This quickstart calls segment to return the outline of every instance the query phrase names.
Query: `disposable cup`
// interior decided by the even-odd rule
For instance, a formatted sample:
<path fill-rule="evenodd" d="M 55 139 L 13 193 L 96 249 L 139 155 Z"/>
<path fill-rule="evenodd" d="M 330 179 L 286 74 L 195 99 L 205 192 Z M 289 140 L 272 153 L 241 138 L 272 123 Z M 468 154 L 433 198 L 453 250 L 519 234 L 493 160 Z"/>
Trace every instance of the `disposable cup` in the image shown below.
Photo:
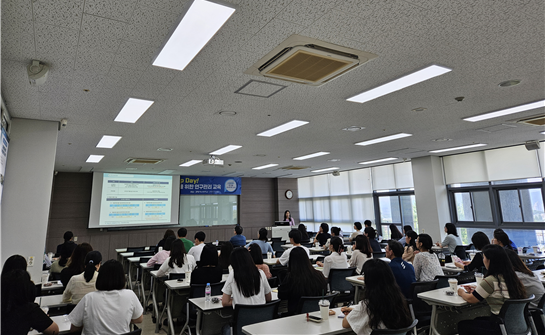
<path fill-rule="evenodd" d="M 522 255 L 523 253 L 523 247 L 517 247 L 517 249 L 518 255 Z"/>
<path fill-rule="evenodd" d="M 319 304 L 320 308 L 320 314 L 323 321 L 327 321 L 329 318 L 329 310 L 330 302 L 327 300 L 320 300 Z"/>
<path fill-rule="evenodd" d="M 41 283 L 47 283 L 49 278 L 49 273 L 45 273 L 47 274 L 42 274 L 41 279 Z"/>
<path fill-rule="evenodd" d="M 450 289 L 454 292 L 455 295 L 457 295 L 458 280 L 454 278 L 451 278 L 448 280 Z"/>
<path fill-rule="evenodd" d="M 269 259 L 269 261 L 272 257 L 272 253 L 271 252 L 267 252 L 267 259 Z"/>
<path fill-rule="evenodd" d="M 186 271 L 185 274 L 185 278 L 187 283 L 190 283 L 191 275 L 191 271 Z"/>
<path fill-rule="evenodd" d="M 478 286 L 480 286 L 481 282 L 482 282 L 483 278 L 484 277 L 482 273 L 475 273 L 475 275 L 476 281 Z"/>
<path fill-rule="evenodd" d="M 534 253 L 535 254 L 536 254 L 540 251 L 539 250 L 538 246 L 532 246 Z"/>

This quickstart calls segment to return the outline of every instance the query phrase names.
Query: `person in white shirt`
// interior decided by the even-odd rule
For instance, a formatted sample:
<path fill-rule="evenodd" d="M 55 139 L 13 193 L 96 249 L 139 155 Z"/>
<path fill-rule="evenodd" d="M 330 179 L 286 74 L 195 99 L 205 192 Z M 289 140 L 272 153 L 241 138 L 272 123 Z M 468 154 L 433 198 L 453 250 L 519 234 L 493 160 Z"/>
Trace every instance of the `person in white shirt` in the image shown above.
<path fill-rule="evenodd" d="M 354 241 L 358 235 L 363 235 L 363 232 L 361 231 L 362 227 L 362 224 L 359 222 L 355 222 L 354 224 L 354 228 L 356 231 L 351 234 L 349 238 L 349 241 Z"/>
<path fill-rule="evenodd" d="M 289 255 L 292 250 L 297 247 L 302 248 L 306 251 L 307 255 L 311 255 L 307 247 L 301 246 L 300 241 L 301 243 L 301 232 L 298 230 L 292 229 L 289 233 L 290 242 L 293 246 L 293 247 L 284 251 L 282 255 L 276 262 L 276 264 L 280 264 L 284 266 L 288 265 L 289 259 Z"/>
<path fill-rule="evenodd" d="M 170 256 L 170 252 L 172 243 L 177 239 L 173 236 L 169 236 L 165 241 L 164 245 L 164 249 L 155 254 L 152 258 L 148 260 L 147 265 L 148 267 L 152 267 L 156 264 L 163 264 Z"/>
<path fill-rule="evenodd" d="M 115 260 L 109 260 L 102 265 L 96 283 L 97 291 L 86 294 L 69 315 L 68 319 L 71 323 L 70 333 L 81 330 L 83 335 L 122 334 L 130 332 L 130 323 L 141 323 L 143 320 L 143 308 L 136 294 L 131 290 L 124 289 L 126 284 L 125 279 L 125 275 L 122 264 Z"/>
<path fill-rule="evenodd" d="M 367 260 L 372 259 L 372 249 L 369 242 L 367 236 L 363 235 L 358 235 L 355 239 L 355 243 L 353 251 L 351 257 L 349 261 L 349 267 L 355 267 L 357 274 L 361 274 L 361 270 L 364 264 Z"/>
<path fill-rule="evenodd" d="M 206 237 L 205 233 L 201 231 L 200 231 L 196 233 L 194 237 L 195 241 L 194 240 L 195 245 L 189 250 L 188 255 L 189 255 L 193 256 L 196 262 L 200 261 L 200 256 L 205 244 L 204 242 Z"/>
<path fill-rule="evenodd" d="M 231 255 L 231 259 L 233 270 L 229 275 L 222 290 L 223 293 L 222 302 L 223 307 L 234 306 L 237 304 L 258 305 L 270 302 L 272 298 L 271 294 L 272 290 L 263 271 L 258 269 L 255 265 L 248 251 L 244 248 L 236 248 Z"/>
<path fill-rule="evenodd" d="M 85 269 L 83 273 L 72 277 L 63 293 L 63 297 L 62 301 L 65 303 L 69 303 L 78 304 L 81 299 L 88 293 L 96 291 L 95 283 L 97 279 L 102 260 L 101 252 L 97 251 L 91 251 L 86 255 L 85 262 Z"/>
<path fill-rule="evenodd" d="M 192 255 L 186 254 L 184 246 L 183 241 L 177 239 L 171 243 L 171 248 L 170 257 L 162 264 L 158 271 L 157 276 L 162 277 L 167 275 L 170 273 L 183 273 L 192 271 L 197 266 L 195 259 Z"/>
<path fill-rule="evenodd" d="M 363 295 L 364 299 L 352 307 L 344 307 L 340 310 L 345 314 L 342 324 L 343 328 L 351 328 L 357 335 L 369 335 L 375 329 L 395 329 L 404 328 L 410 326 L 413 320 L 410 313 L 406 300 L 398 285 L 388 264 L 381 260 L 377 259 L 371 259 L 363 264 L 364 278 L 365 284 L 363 290 Z"/>
<path fill-rule="evenodd" d="M 414 269 L 415 273 L 415 277 L 417 281 L 430 281 L 434 280 L 436 276 L 442 275 L 444 274 L 439 261 L 437 255 L 433 253 L 431 249 L 433 244 L 431 236 L 427 234 L 419 234 L 416 240 L 416 245 L 419 250 L 419 253 L 415 255 L 413 262 Z"/>
<path fill-rule="evenodd" d="M 316 262 L 317 265 L 323 267 L 323 274 L 326 279 L 328 278 L 331 269 L 345 269 L 349 267 L 347 261 L 347 257 L 344 251 L 344 243 L 340 237 L 332 237 L 329 248 L 331 252 L 330 256 L 325 257 L 324 262 Z"/>
<path fill-rule="evenodd" d="M 326 250 L 329 249 L 331 239 L 335 237 L 340 237 L 342 240 L 341 229 L 338 227 L 332 227 L 331 230 L 331 237 L 327 239 L 327 241 L 324 246 L 324 247 Z"/>

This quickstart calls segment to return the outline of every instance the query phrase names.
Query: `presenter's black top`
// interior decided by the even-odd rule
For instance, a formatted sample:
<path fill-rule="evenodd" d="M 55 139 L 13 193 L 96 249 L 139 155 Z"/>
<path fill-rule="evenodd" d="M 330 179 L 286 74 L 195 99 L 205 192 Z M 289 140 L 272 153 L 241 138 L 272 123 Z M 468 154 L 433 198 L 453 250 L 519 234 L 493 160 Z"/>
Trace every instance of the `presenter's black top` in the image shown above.
<path fill-rule="evenodd" d="M 319 233 L 316 237 L 316 238 L 321 246 L 325 245 L 327 241 L 327 240 L 331 238 L 331 235 L 328 233 Z"/>
<path fill-rule="evenodd" d="M 57 248 L 55 256 L 58 257 L 62 255 L 63 253 L 69 257 L 77 246 L 77 244 L 72 241 L 67 241 L 57 246 Z"/>
<path fill-rule="evenodd" d="M 31 328 L 37 330 L 38 332 L 42 332 L 48 328 L 53 322 L 43 311 L 38 304 L 29 302 L 21 306 L 17 306 L 14 310 L 6 313 L 2 310 L 1 321 L 1 334 L 20 335 L 27 335 Z"/>

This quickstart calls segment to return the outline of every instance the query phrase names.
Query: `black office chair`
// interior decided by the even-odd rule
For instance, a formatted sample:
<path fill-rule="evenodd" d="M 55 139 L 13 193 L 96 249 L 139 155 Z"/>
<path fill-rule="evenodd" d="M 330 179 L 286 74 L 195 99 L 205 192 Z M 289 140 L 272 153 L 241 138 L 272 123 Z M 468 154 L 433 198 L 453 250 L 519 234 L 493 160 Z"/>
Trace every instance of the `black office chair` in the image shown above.
<path fill-rule="evenodd" d="M 133 331 L 132 331 L 128 333 L 122 334 L 125 335 L 141 335 L 142 331 L 143 330 L 137 327 L 137 326 L 133 324 Z"/>
<path fill-rule="evenodd" d="M 280 246 L 286 244 L 285 241 L 274 241 L 273 239 L 272 243 L 272 247 L 275 252 L 281 251 L 282 253 L 284 250 L 285 249 Z"/>
<path fill-rule="evenodd" d="M 541 298 L 537 305 L 537 309 L 536 307 L 529 307 L 529 312 L 530 312 L 537 329 L 537 334 L 545 334 L 545 293 Z"/>
<path fill-rule="evenodd" d="M 236 304 L 234 310 L 232 325 L 232 334 L 237 335 L 243 335 L 242 327 L 253 324 L 268 321 L 273 319 L 276 317 L 280 300 L 276 300 L 262 305 L 252 305 Z"/>
<path fill-rule="evenodd" d="M 301 243 L 301 245 L 308 248 L 312 248 L 313 246 L 313 244 L 311 243 Z"/>
<path fill-rule="evenodd" d="M 405 335 L 413 329 L 417 324 L 419 319 L 415 319 L 410 326 L 404 328 L 396 329 L 376 329 L 371 332 L 371 335 Z"/>
<path fill-rule="evenodd" d="M 458 272 L 457 274 L 449 275 L 439 275 L 435 276 L 434 280 L 438 280 L 437 281 L 436 289 L 449 287 L 449 285 L 448 280 L 452 278 L 458 279 L 459 275 L 460 275 Z"/>
<path fill-rule="evenodd" d="M 410 299 L 407 299 L 412 317 L 419 320 L 417 324 L 413 329 L 415 335 L 419 333 L 421 329 L 429 327 L 431 319 L 432 313 L 432 307 L 418 297 L 419 293 L 435 290 L 437 287 L 438 279 L 433 281 L 421 282 L 413 282 L 411 285 L 411 292 Z"/>
<path fill-rule="evenodd" d="M 467 250 L 466 248 L 468 247 L 464 246 L 459 246 L 461 245 L 457 246 L 456 245 L 454 252 L 452 253 L 458 257 L 463 260 L 467 260 L 468 258 L 466 251 Z"/>
<path fill-rule="evenodd" d="M 271 241 L 273 242 L 275 241 L 279 242 L 283 239 L 280 237 L 271 237 Z"/>
<path fill-rule="evenodd" d="M 133 257 L 139 257 L 152 256 L 154 255 L 153 251 L 135 251 Z"/>
<path fill-rule="evenodd" d="M 280 258 L 282 255 L 284 251 L 275 251 L 275 256 L 276 258 Z"/>
<path fill-rule="evenodd" d="M 127 250 L 127 252 L 133 252 L 144 251 L 145 249 L 145 247 L 128 247 Z M 155 249 L 155 246 L 154 247 Z"/>
<path fill-rule="evenodd" d="M 273 288 L 279 287 L 278 286 L 278 277 L 272 277 L 267 279 L 270 287 Z"/>
<path fill-rule="evenodd" d="M 270 271 L 272 276 L 277 278 L 277 284 L 280 285 L 281 285 L 288 273 L 288 267 L 286 266 L 278 265 L 274 265 L 270 267 Z"/>
<path fill-rule="evenodd" d="M 308 313 L 312 312 L 319 311 L 319 301 L 323 299 L 330 301 L 330 308 L 333 308 L 335 300 L 335 298 L 339 295 L 339 291 L 329 295 L 322 296 L 316 296 L 312 297 L 308 296 L 304 296 L 300 298 L 295 314 L 299 314 Z"/>
<path fill-rule="evenodd" d="M 205 297 L 205 292 L 206 284 L 191 284 L 190 286 L 189 299 L 196 298 L 200 298 Z M 185 308 L 186 317 L 190 320 L 188 323 L 189 327 L 196 327 L 196 316 L 197 312 L 195 306 L 188 301 L 187 302 Z M 211 295 L 213 296 L 222 295 L 222 289 L 225 283 L 224 281 L 216 283 L 211 283 Z M 204 333 L 209 333 L 207 329 L 202 329 Z M 206 324 L 201 326 L 206 328 Z M 210 326 L 215 326 L 213 325 L 207 325 Z"/>
<path fill-rule="evenodd" d="M 55 316 L 66 315 L 71 313 L 72 311 L 76 306 L 76 304 L 67 304 L 67 305 L 55 307 L 50 307 L 48 312 L 48 316 L 52 317 Z"/>
<path fill-rule="evenodd" d="M 385 258 L 386 257 L 386 253 L 384 252 L 374 252 L 372 253 L 373 259 Z"/>
<path fill-rule="evenodd" d="M 169 273 L 168 278 L 169 280 L 178 279 L 185 279 L 185 273 Z"/>
<path fill-rule="evenodd" d="M 498 322 L 503 335 L 525 335 L 532 331 L 532 334 L 538 334 L 532 318 L 529 317 L 528 306 L 531 301 L 536 297 L 532 295 L 525 299 L 509 299 L 505 301 L 498 316 Z"/>
<path fill-rule="evenodd" d="M 355 290 L 352 284 L 346 281 L 346 277 L 353 276 L 356 272 L 355 273 L 356 267 L 350 267 L 352 268 L 340 269 L 331 269 L 329 273 L 328 280 L 330 288 L 331 293 L 339 292 L 339 296 L 335 298 L 335 303 L 354 301 L 354 292 Z"/>

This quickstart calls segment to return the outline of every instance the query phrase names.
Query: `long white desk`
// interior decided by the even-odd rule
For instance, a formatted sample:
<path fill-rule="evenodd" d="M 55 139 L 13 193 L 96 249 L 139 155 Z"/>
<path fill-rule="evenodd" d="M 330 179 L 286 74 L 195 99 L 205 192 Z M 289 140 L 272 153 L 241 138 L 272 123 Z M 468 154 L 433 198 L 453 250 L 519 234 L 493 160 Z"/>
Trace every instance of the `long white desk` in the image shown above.
<path fill-rule="evenodd" d="M 132 276 L 131 272 L 132 266 L 134 263 L 139 263 L 141 258 L 151 259 L 153 256 L 140 256 L 138 257 L 125 257 L 127 260 L 128 264 L 128 268 L 129 286 L 132 291 L 133 289 Z M 125 253 L 128 254 L 134 254 L 132 253 Z"/>
<path fill-rule="evenodd" d="M 357 304 L 359 301 L 359 292 L 360 288 L 363 288 L 365 284 L 363 278 L 363 276 L 359 275 L 355 275 L 357 276 L 352 276 L 344 278 L 349 282 L 349 283 L 353 285 L 355 289 L 354 296 L 354 304 Z"/>
<path fill-rule="evenodd" d="M 250 325 L 242 327 L 243 333 L 249 335 L 276 334 L 274 335 L 293 334 L 313 334 L 328 335 L 348 333 L 353 333 L 350 328 L 347 329 L 342 327 L 342 318 L 338 318 L 338 315 L 341 314 L 341 308 L 332 309 L 337 313 L 331 316 L 326 320 L 320 323 L 316 323 L 311 321 L 307 321 L 306 314 L 301 314 Z M 308 313 L 314 316 L 319 316 L 321 312 Z"/>

